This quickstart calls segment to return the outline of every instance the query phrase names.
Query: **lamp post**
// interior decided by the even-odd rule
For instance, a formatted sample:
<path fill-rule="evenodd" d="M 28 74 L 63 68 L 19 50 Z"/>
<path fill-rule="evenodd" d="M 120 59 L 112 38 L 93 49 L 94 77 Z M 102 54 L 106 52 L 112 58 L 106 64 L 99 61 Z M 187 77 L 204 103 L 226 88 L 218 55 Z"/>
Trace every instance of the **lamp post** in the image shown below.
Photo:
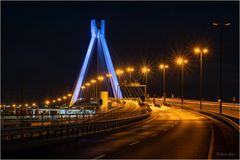
<path fill-rule="evenodd" d="M 182 58 L 184 57 L 178 57 L 176 60 L 177 65 L 181 65 L 181 98 L 182 108 L 183 106 L 183 91 L 184 77 L 184 66 L 188 61 L 189 60 Z"/>
<path fill-rule="evenodd" d="M 106 76 L 109 80 L 110 86 L 111 84 L 111 80 L 112 74 L 108 73 L 107 75 L 106 73 Z M 109 90 L 109 85 L 107 80 L 107 90 Z"/>
<path fill-rule="evenodd" d="M 194 53 L 196 54 L 199 54 L 200 58 L 200 79 L 199 90 L 199 94 L 200 98 L 199 96 L 200 104 L 200 111 L 202 108 L 202 76 L 203 78 L 202 73 L 202 68 L 203 54 L 207 54 L 208 53 L 208 49 L 206 48 L 202 48 L 204 49 L 197 47 L 194 49 Z"/>
<path fill-rule="evenodd" d="M 165 64 L 160 64 L 159 68 L 163 71 L 163 91 L 164 103 L 165 105 L 166 97 L 166 81 L 165 80 L 166 78 L 165 73 L 166 75 L 166 70 L 169 66 Z"/>
<path fill-rule="evenodd" d="M 95 83 L 96 85 L 96 80 L 94 79 L 92 79 L 91 82 L 93 85 L 93 97 L 96 98 L 97 97 L 96 93 L 97 95 L 97 85 L 95 86 L 95 90 L 94 87 Z"/>
<path fill-rule="evenodd" d="M 90 87 L 91 83 L 86 83 L 85 85 L 87 88 L 87 97 L 91 97 L 91 91 Z"/>
<path fill-rule="evenodd" d="M 142 68 L 142 73 L 145 74 L 145 82 L 146 86 L 145 93 L 145 98 L 147 95 L 147 88 L 148 82 L 147 84 L 148 80 L 148 76 L 147 78 L 148 74 L 149 71 L 150 73 L 150 68 L 149 68 L 145 66 Z"/>
<path fill-rule="evenodd" d="M 130 67 L 128 67 L 127 70 L 128 73 L 129 71 L 130 80 L 130 84 L 131 82 L 131 77 L 132 73 L 134 70 L 134 68 Z"/>
<path fill-rule="evenodd" d="M 97 78 L 99 81 L 99 92 L 101 92 L 101 83 L 104 79 L 104 77 L 102 76 L 98 76 L 98 78 Z"/>
<path fill-rule="evenodd" d="M 83 85 L 82 87 L 81 85 L 82 95 L 84 98 L 84 91 L 86 87 Z"/>
<path fill-rule="evenodd" d="M 229 23 L 222 23 L 214 22 L 211 24 L 215 27 L 219 28 L 220 36 L 220 47 L 219 62 L 219 98 L 220 110 L 220 114 L 222 114 L 222 55 L 223 45 L 222 36 L 223 28 L 226 27 L 230 26 L 232 24 L 228 22 Z"/>
<path fill-rule="evenodd" d="M 116 74 L 118 77 L 119 81 L 119 85 L 117 87 L 117 99 L 118 97 L 118 93 L 119 95 L 118 91 L 119 93 L 118 88 L 119 87 L 120 89 L 121 81 L 121 75 L 125 72 L 123 70 L 119 69 L 116 70 Z"/>

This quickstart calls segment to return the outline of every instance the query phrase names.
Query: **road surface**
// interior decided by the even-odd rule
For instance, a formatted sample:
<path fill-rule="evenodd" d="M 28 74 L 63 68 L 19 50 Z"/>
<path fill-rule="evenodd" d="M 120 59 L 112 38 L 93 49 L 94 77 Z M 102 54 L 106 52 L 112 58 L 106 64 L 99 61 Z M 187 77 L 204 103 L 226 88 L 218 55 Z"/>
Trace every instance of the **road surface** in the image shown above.
<path fill-rule="evenodd" d="M 106 134 L 82 138 L 66 142 L 18 152 L 7 154 L 2 154 L 3 158 L 66 158 L 64 159 L 70 158 L 107 159 L 112 158 L 116 159 L 133 158 L 137 159 L 142 158 L 150 159 L 151 158 L 239 158 L 239 132 L 220 121 L 204 115 L 199 114 L 199 113 L 178 108 L 161 107 L 163 108 L 152 107 L 152 115 L 147 119 L 129 127 L 120 131 Z"/>

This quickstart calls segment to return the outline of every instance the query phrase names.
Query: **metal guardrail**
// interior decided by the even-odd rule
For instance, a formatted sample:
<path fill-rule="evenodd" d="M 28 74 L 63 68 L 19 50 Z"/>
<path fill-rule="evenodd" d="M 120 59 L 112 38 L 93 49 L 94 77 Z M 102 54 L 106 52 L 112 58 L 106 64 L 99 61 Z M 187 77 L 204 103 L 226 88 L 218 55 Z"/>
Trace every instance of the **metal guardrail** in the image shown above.
<path fill-rule="evenodd" d="M 65 124 L 63 123 L 60 125 L 37 126 L 32 126 L 13 128 L 4 128 L 2 129 L 1 138 L 3 144 L 6 144 L 20 142 L 25 142 L 34 139 L 48 138 L 52 138 L 62 136 L 66 136 L 73 135 L 82 136 L 97 133 L 103 132 L 123 127 L 128 124 L 130 123 L 149 116 L 151 110 L 149 109 L 145 109 L 145 110 L 130 112 L 126 112 L 112 113 L 104 118 L 100 120 L 95 120 L 87 122 L 81 123 L 69 123 Z"/>

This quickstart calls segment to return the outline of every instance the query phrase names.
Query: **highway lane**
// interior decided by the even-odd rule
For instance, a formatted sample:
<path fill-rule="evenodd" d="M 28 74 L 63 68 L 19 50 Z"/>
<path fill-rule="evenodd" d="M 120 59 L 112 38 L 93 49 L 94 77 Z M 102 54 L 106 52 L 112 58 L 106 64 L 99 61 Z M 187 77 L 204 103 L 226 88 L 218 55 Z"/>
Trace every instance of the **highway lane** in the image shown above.
<path fill-rule="evenodd" d="M 223 102 L 222 105 L 222 114 L 225 115 L 238 119 L 239 119 L 240 105 L 237 103 L 229 103 Z M 220 111 L 219 106 L 219 102 L 209 101 L 202 101 L 202 110 L 205 111 L 217 113 L 219 114 Z M 185 99 L 184 102 L 184 107 L 192 108 L 195 109 L 199 110 L 199 103 L 201 103 L 197 100 L 193 100 Z M 181 106 L 181 100 L 176 98 L 167 98 L 166 101 L 169 104 L 177 105 Z M 156 99 L 157 102 L 162 102 L 162 99 Z"/>
<path fill-rule="evenodd" d="M 111 158 L 238 158 L 239 156 L 238 149 L 239 133 L 220 121 L 207 116 L 200 115 L 199 113 L 194 113 L 184 109 L 164 107 L 160 108 L 152 107 L 153 111 L 151 116 L 145 120 L 129 127 L 118 132 L 106 133 L 107 134 L 76 139 L 72 141 L 61 143 L 19 152 L 3 155 L 6 158 L 88 158 L 93 159 L 104 158 L 102 159 Z"/>

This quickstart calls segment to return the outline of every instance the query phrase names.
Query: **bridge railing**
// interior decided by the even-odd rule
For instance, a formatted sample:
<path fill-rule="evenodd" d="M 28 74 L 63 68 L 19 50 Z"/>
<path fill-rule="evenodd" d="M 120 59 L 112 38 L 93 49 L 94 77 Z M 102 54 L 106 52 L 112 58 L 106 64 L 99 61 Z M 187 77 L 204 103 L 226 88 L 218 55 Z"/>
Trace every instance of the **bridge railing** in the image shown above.
<path fill-rule="evenodd" d="M 34 126 L 28 125 L 20 127 L 10 128 L 2 128 L 1 138 L 3 143 L 19 142 L 23 141 L 27 141 L 35 138 L 39 139 L 44 138 L 52 138 L 62 136 L 69 136 L 67 135 L 76 136 L 82 136 L 97 133 L 108 131 L 123 127 L 131 123 L 147 117 L 150 115 L 151 110 L 149 108 L 145 108 L 147 109 L 130 112 L 116 112 L 107 114 L 103 117 L 94 119 L 94 118 L 86 120 L 88 121 L 81 122 L 77 121 L 77 117 L 67 118 L 66 116 L 66 121 L 62 120 L 58 122 L 59 115 L 54 115 L 58 117 L 56 117 L 51 120 L 49 125 L 42 125 Z M 57 123 L 53 123 L 56 119 Z"/>

